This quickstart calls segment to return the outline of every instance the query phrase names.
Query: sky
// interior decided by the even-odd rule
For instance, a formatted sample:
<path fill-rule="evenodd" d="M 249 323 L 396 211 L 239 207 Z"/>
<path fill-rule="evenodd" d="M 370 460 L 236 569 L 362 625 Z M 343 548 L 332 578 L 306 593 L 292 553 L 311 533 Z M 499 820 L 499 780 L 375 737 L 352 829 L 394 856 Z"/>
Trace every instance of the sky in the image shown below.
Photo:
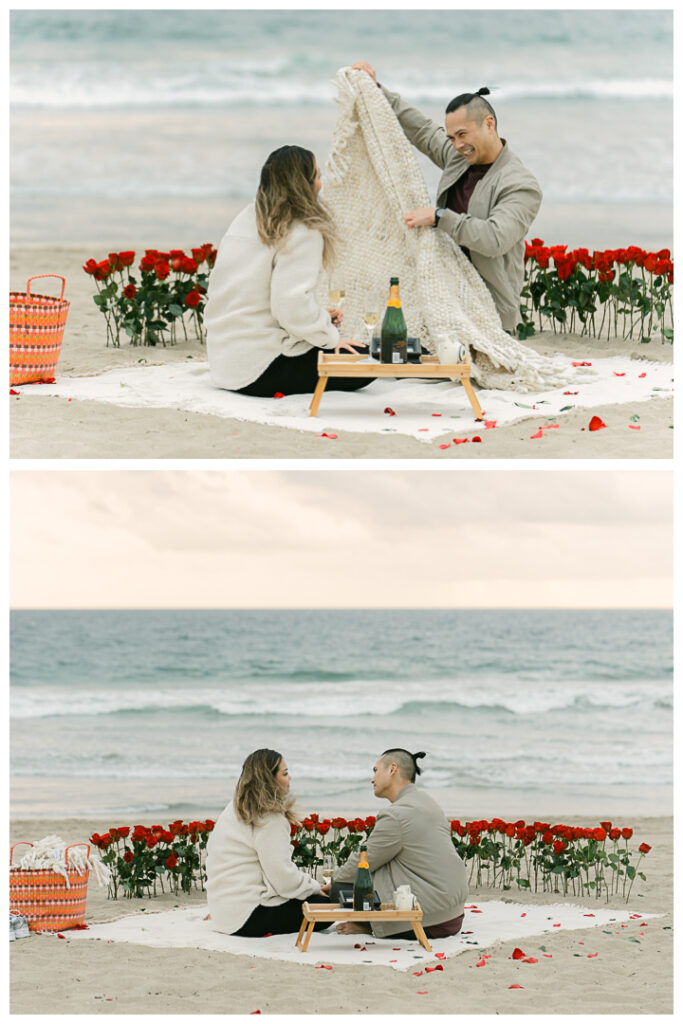
<path fill-rule="evenodd" d="M 672 604 L 672 474 L 668 471 L 409 471 L 250 470 L 14 471 L 11 475 L 11 556 L 10 603 L 12 608 L 431 608 L 670 608 Z"/>

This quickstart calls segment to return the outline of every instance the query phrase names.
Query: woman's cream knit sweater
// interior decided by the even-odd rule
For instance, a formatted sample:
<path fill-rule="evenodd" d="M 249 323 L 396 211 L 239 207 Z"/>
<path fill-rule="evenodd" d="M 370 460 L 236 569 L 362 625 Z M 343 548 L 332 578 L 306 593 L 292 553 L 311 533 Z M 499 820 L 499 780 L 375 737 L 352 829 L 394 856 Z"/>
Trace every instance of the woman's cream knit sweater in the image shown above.
<path fill-rule="evenodd" d="M 255 381 L 279 355 L 298 356 L 314 347 L 332 349 L 339 343 L 339 332 L 332 324 L 328 312 L 314 296 L 322 265 L 323 239 L 321 234 L 299 222 L 295 223 L 282 246 L 276 249 L 266 246 L 259 238 L 256 225 L 255 206 L 252 202 L 235 218 L 222 239 L 209 281 L 205 318 L 208 358 L 212 382 L 222 389 L 237 390 Z"/>
<path fill-rule="evenodd" d="M 290 826 L 284 814 L 271 814 L 265 817 L 258 826 L 247 825 L 235 813 L 234 807 L 231 802 L 219 816 L 207 843 L 207 900 L 213 928 L 231 935 L 244 924 L 257 905 L 277 906 L 292 898 L 305 899 L 320 892 L 320 886 L 311 876 L 300 870 L 292 862 L 292 849 L 290 841 Z"/>

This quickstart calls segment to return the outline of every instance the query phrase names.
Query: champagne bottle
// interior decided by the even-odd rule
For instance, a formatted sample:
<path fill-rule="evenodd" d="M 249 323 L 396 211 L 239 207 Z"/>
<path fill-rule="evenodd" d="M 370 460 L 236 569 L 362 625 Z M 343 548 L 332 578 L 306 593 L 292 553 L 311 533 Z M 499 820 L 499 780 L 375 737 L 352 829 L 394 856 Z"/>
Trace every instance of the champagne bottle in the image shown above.
<path fill-rule="evenodd" d="M 353 898 L 353 911 L 374 910 L 374 888 L 371 874 L 369 868 L 367 857 L 367 849 L 366 845 L 361 845 L 359 862 L 354 883 Z"/>
<path fill-rule="evenodd" d="M 408 362 L 407 349 L 407 330 L 400 299 L 398 277 L 391 277 L 390 282 L 390 289 L 389 298 L 381 329 L 380 350 L 380 358 L 382 363 L 400 362 L 404 363 Z"/>

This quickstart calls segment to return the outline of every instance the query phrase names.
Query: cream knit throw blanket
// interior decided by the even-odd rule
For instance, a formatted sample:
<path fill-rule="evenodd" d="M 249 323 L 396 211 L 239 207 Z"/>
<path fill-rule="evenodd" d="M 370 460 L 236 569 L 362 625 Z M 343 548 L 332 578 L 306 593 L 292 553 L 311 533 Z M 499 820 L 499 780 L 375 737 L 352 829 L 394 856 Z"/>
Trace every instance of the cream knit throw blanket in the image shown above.
<path fill-rule="evenodd" d="M 565 357 L 547 359 L 505 333 L 487 287 L 457 244 L 441 230 L 406 228 L 403 215 L 410 209 L 432 205 L 413 150 L 384 94 L 365 72 L 343 67 L 337 74 L 339 112 L 328 162 L 323 196 L 341 235 L 337 264 L 345 283 L 344 336 L 365 339 L 362 314 L 371 309 L 382 315 L 387 301 L 390 276 L 398 276 L 409 336 L 418 337 L 427 350 L 437 352 L 436 336 L 443 331 L 453 332 L 469 348 L 473 377 L 481 387 L 527 391 L 561 386 L 572 379 L 571 364 Z"/>

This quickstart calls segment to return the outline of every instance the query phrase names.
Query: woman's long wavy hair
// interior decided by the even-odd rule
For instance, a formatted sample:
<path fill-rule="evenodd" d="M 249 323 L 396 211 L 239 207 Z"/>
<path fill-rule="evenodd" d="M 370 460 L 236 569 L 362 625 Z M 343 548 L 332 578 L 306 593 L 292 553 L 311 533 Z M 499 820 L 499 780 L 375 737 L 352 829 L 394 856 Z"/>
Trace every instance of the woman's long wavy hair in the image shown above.
<path fill-rule="evenodd" d="M 281 147 L 270 154 L 262 168 L 260 182 L 256 197 L 256 218 L 259 237 L 264 244 L 275 247 L 283 242 L 295 221 L 300 221 L 321 233 L 324 241 L 323 256 L 323 265 L 328 269 L 333 265 L 336 235 L 333 219 L 315 194 L 316 162 L 314 153 L 301 147 L 288 145 Z"/>
<path fill-rule="evenodd" d="M 294 800 L 282 792 L 276 780 L 276 775 L 282 760 L 282 755 L 274 750 L 263 748 L 252 752 L 244 761 L 241 775 L 236 787 L 233 804 L 237 815 L 244 823 L 255 826 L 269 813 L 283 813 L 290 823 L 296 824 L 298 820 L 293 810 Z"/>

